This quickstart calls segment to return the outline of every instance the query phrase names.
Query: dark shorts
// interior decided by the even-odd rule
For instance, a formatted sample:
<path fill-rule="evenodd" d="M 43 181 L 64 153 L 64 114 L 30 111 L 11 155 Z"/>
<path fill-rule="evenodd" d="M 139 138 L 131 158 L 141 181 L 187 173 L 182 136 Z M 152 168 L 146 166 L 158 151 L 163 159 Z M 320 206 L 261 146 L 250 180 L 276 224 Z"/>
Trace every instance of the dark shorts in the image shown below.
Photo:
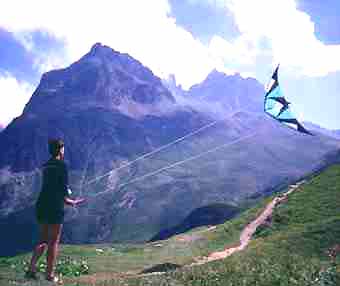
<path fill-rule="evenodd" d="M 36 208 L 36 217 L 39 224 L 63 224 L 64 220 L 64 211 L 58 211 L 42 209 Z"/>

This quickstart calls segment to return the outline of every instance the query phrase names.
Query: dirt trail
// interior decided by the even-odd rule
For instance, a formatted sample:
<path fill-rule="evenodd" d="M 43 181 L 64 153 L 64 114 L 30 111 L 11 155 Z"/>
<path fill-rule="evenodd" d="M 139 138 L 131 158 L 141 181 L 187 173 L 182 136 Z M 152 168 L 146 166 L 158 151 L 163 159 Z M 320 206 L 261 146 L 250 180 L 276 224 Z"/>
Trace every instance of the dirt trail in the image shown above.
<path fill-rule="evenodd" d="M 258 227 L 266 222 L 267 219 L 271 217 L 274 207 L 283 201 L 285 201 L 290 193 L 294 192 L 299 186 L 306 181 L 302 181 L 294 185 L 292 184 L 287 192 L 274 198 L 266 207 L 262 213 L 253 221 L 247 225 L 241 233 L 240 238 L 240 244 L 235 247 L 231 247 L 219 252 L 215 252 L 211 253 L 208 257 L 198 258 L 195 263 L 194 263 L 189 266 L 204 264 L 208 262 L 225 258 L 236 252 L 243 250 L 249 243 L 253 235 Z"/>
<path fill-rule="evenodd" d="M 206 263 L 212 261 L 223 259 L 227 257 L 236 252 L 241 251 L 246 248 L 250 241 L 257 228 L 264 223 L 265 223 L 268 218 L 270 218 L 275 207 L 280 203 L 287 200 L 289 194 L 295 191 L 302 184 L 306 181 L 302 181 L 294 185 L 291 185 L 287 192 L 274 198 L 266 207 L 260 215 L 253 221 L 246 226 L 241 233 L 240 238 L 240 244 L 235 247 L 231 247 L 219 252 L 212 252 L 209 256 L 201 258 L 197 258 L 195 263 L 183 266 L 186 267 L 190 267 L 196 265 L 201 265 Z M 91 275 L 86 275 L 81 277 L 77 279 L 77 282 L 90 283 L 101 281 L 107 281 L 111 279 L 123 278 L 132 277 L 139 277 L 157 275 L 161 275 L 166 272 L 156 272 L 145 274 L 141 274 L 137 272 L 131 271 L 124 273 L 99 273 Z M 201 231 L 200 233 L 214 230 L 217 226 L 213 226 Z M 177 240 L 190 241 L 189 235 Z M 75 282 L 71 280 L 68 282 Z"/>

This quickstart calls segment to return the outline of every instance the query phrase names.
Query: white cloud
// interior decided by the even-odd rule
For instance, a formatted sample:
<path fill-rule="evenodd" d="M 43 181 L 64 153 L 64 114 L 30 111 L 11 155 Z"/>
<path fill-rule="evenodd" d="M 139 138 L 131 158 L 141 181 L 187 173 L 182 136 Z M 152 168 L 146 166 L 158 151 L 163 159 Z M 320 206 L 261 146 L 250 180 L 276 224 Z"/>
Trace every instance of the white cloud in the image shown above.
<path fill-rule="evenodd" d="M 36 0 L 28 1 L 12 0 L 4 2 L 0 11 L 0 26 L 14 33 L 28 49 L 34 50 L 34 46 L 27 35 L 32 31 L 39 29 L 46 31 L 65 41 L 67 56 L 61 63 L 54 59 L 50 60 L 48 66 L 42 56 L 38 62 L 41 66 L 40 70 L 44 71 L 51 67 L 58 67 L 69 64 L 78 59 L 96 42 L 101 42 L 121 52 L 125 52 L 136 58 L 149 67 L 159 76 L 165 78 L 170 74 L 176 74 L 177 81 L 187 88 L 193 84 L 203 80 L 212 69 L 223 64 L 219 58 L 211 55 L 207 48 L 184 29 L 176 25 L 175 19 L 169 17 L 170 7 L 167 0 L 148 0 L 144 1 L 126 0 L 99 0 L 95 2 L 87 0 L 81 1 L 74 1 L 62 0 L 58 1 Z"/>
<path fill-rule="evenodd" d="M 52 68 L 64 66 L 74 61 L 87 52 L 93 43 L 101 42 L 119 51 L 129 53 L 150 68 L 158 75 L 165 78 L 170 74 L 175 74 L 178 82 L 187 87 L 204 79 L 208 72 L 214 68 L 222 69 L 223 63 L 234 63 L 248 67 L 247 72 L 254 72 L 257 57 L 271 54 L 274 63 L 280 62 L 282 66 L 293 69 L 309 76 L 323 76 L 330 72 L 340 70 L 340 46 L 325 45 L 315 37 L 313 23 L 308 15 L 296 9 L 295 0 L 185 0 L 194 5 L 203 3 L 232 11 L 236 23 L 242 35 L 230 43 L 217 35 L 213 37 L 208 47 L 205 46 L 188 32 L 177 25 L 174 19 L 169 17 L 170 7 L 168 0 L 147 0 L 143 1 L 127 0 L 99 0 L 94 3 L 90 0 L 72 1 L 33 0 L 29 1 L 12 0 L 3 2 L 0 12 L 0 26 L 14 33 L 27 49 L 34 50 L 34 44 L 30 38 L 30 32 L 39 29 L 45 31 L 65 41 L 67 54 L 64 59 L 59 56 L 38 57 L 36 64 L 42 72 Z M 264 39 L 269 41 L 270 47 L 264 49 L 261 43 Z"/>
<path fill-rule="evenodd" d="M 33 92 L 34 88 L 33 86 L 26 82 L 19 82 L 13 77 L 9 74 L 5 74 L 7 75 L 0 76 L 0 113 L 1 115 L 0 120 L 0 124 L 4 126 L 8 125 L 13 118 L 20 115 L 24 109 L 25 105 L 29 100 Z"/>
<path fill-rule="evenodd" d="M 189 4 L 194 5 L 208 5 L 213 6 L 217 8 L 225 8 L 226 2 L 225 0 L 186 0 Z"/>
<path fill-rule="evenodd" d="M 211 53 L 219 57 L 224 59 L 226 63 L 236 63 L 240 65 L 256 65 L 256 57 L 261 53 L 263 54 L 267 52 L 263 47 L 260 47 L 260 42 L 249 35 L 243 34 L 231 42 L 228 41 L 219 36 L 213 36 L 210 41 L 209 45 L 209 49 Z"/>
<path fill-rule="evenodd" d="M 69 63 L 69 61 L 63 50 L 61 48 L 57 48 L 44 50 L 35 42 L 33 38 L 32 31 L 20 30 L 15 30 L 14 36 L 18 42 L 20 42 L 25 49 L 32 55 L 33 61 L 33 68 L 41 74 L 47 71 L 57 68 L 64 67 L 64 65 Z M 39 30 L 39 32 L 48 38 L 54 36 L 47 30 L 42 30 L 44 31 Z"/>
<path fill-rule="evenodd" d="M 282 66 L 294 72 L 309 76 L 324 76 L 331 72 L 340 71 L 340 45 L 326 45 L 317 39 L 314 33 L 314 24 L 306 13 L 299 11 L 294 0 L 224 0 L 226 8 L 232 11 L 238 28 L 242 35 L 231 43 L 221 38 L 213 37 L 210 43 L 210 49 L 212 53 L 222 56 L 224 54 L 227 61 L 231 58 L 233 61 L 241 65 L 248 65 L 255 64 L 255 58 L 271 52 L 274 64 L 280 62 Z M 267 39 L 270 43 L 270 47 L 264 49 L 260 42 Z M 210 0 L 204 0 L 210 2 Z"/>

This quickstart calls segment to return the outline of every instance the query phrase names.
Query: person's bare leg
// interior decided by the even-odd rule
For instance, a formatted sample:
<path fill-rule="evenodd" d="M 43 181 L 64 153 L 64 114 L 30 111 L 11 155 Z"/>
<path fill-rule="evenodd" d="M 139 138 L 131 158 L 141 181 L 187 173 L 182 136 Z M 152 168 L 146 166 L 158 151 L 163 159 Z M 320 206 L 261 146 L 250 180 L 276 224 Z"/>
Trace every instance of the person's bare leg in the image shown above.
<path fill-rule="evenodd" d="M 32 255 L 29 271 L 33 272 L 34 274 L 36 271 L 36 264 L 39 259 L 43 254 L 46 248 L 47 248 L 48 236 L 48 226 L 45 224 L 41 224 L 40 227 L 40 234 L 39 243 L 36 245 Z"/>
<path fill-rule="evenodd" d="M 52 224 L 54 225 L 49 225 L 49 239 L 48 243 L 47 262 L 47 269 L 46 273 L 48 279 L 54 276 L 54 266 L 58 251 L 58 246 L 60 238 L 62 226 L 62 224 Z"/>

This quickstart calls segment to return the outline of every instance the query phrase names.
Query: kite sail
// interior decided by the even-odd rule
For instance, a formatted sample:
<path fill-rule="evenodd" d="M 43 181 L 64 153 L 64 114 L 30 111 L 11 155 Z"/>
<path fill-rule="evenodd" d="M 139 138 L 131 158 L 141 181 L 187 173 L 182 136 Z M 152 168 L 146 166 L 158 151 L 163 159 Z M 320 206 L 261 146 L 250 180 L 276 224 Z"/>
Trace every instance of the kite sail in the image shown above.
<path fill-rule="evenodd" d="M 295 129 L 300 132 L 313 135 L 301 125 L 291 111 L 289 106 L 290 104 L 283 95 L 279 85 L 278 78 L 278 74 L 279 64 L 273 74 L 272 79 L 269 85 L 265 96 L 264 107 L 264 111 L 272 117 L 277 120 Z"/>

